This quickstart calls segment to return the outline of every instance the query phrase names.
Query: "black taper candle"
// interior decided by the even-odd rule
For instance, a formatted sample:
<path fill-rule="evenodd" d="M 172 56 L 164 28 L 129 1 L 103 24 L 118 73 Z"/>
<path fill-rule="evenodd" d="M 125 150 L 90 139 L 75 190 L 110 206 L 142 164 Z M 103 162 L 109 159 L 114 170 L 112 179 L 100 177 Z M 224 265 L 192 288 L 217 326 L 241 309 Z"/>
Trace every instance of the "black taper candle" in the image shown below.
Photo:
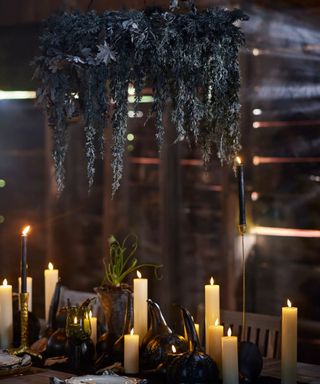
<path fill-rule="evenodd" d="M 27 236 L 30 229 L 30 226 L 26 226 L 23 230 L 22 234 L 21 243 L 21 292 L 23 293 L 27 293 Z"/>
<path fill-rule="evenodd" d="M 245 226 L 246 224 L 245 202 L 245 196 L 244 175 L 244 170 L 242 162 L 241 164 L 241 160 L 238 156 L 236 160 L 237 162 L 237 168 L 236 166 L 237 171 L 238 187 L 239 208 L 239 226 Z"/>

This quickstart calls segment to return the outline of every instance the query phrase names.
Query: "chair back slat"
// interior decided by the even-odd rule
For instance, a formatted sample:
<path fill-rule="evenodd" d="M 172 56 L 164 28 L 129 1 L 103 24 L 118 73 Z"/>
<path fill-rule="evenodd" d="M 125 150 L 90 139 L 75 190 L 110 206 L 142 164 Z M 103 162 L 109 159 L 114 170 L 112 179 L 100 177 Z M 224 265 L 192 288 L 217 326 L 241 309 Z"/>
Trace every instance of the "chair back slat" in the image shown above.
<path fill-rule="evenodd" d="M 263 356 L 266 357 L 278 358 L 280 354 L 279 342 L 280 324 L 280 317 L 259 314 L 247 313 L 246 316 L 246 328 L 244 338 L 244 340 L 257 344 Z M 242 312 L 223 310 L 221 312 L 221 323 L 230 324 L 235 331 L 235 335 L 242 339 L 241 329 L 242 331 Z"/>

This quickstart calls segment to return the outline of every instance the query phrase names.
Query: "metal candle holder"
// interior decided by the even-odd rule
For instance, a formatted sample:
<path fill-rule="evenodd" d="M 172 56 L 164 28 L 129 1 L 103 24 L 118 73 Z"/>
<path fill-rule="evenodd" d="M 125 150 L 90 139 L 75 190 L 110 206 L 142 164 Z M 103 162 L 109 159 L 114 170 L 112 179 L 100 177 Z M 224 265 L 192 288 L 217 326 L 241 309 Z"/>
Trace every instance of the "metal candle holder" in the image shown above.
<path fill-rule="evenodd" d="M 241 237 L 242 259 L 242 267 L 243 271 L 242 276 L 242 297 L 243 301 L 242 312 L 242 333 L 241 337 L 242 341 L 245 341 L 245 337 L 246 317 L 246 270 L 245 259 L 244 240 L 244 236 L 246 232 L 246 224 L 241 224 L 238 226 Z"/>
<path fill-rule="evenodd" d="M 21 308 L 20 310 L 21 332 L 21 339 L 20 346 L 17 348 L 10 350 L 10 352 L 16 355 L 27 354 L 42 359 L 42 356 L 32 350 L 31 349 L 28 344 L 28 299 L 29 295 L 27 292 L 23 292 L 19 294 L 20 296 L 20 304 Z"/>

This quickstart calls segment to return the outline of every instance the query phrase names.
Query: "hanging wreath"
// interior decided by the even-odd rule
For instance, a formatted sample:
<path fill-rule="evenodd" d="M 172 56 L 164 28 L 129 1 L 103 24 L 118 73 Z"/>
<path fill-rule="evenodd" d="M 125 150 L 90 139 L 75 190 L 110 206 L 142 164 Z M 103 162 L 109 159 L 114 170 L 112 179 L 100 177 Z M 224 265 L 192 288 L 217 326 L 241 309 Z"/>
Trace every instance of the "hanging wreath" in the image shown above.
<path fill-rule="evenodd" d="M 65 178 L 64 162 L 68 145 L 68 119 L 81 114 L 84 118 L 85 125 L 87 168 L 89 188 L 94 180 L 96 158 L 104 154 L 104 131 L 109 113 L 112 120 L 112 147 L 113 193 L 119 188 L 123 167 L 123 157 L 126 139 L 128 112 L 128 87 L 131 83 L 135 89 L 135 106 L 139 104 L 143 88 L 147 85 L 153 89 L 153 103 L 149 114 L 155 118 L 156 136 L 160 146 L 164 139 L 163 112 L 169 98 L 172 103 L 171 119 L 176 128 L 177 140 L 187 139 L 191 143 L 199 144 L 205 163 L 215 151 L 222 162 L 232 163 L 240 148 L 239 115 L 239 69 L 238 54 L 239 48 L 244 42 L 244 36 L 235 21 L 248 19 L 240 10 L 207 9 L 201 12 L 177 13 L 165 12 L 156 8 L 143 11 L 106 12 L 98 16 L 94 11 L 85 13 L 69 12 L 52 16 L 47 21 L 41 38 L 41 56 L 37 58 L 35 76 L 42 81 L 38 93 L 38 100 L 47 110 L 49 123 L 53 128 L 53 155 L 59 192 L 63 190 Z"/>

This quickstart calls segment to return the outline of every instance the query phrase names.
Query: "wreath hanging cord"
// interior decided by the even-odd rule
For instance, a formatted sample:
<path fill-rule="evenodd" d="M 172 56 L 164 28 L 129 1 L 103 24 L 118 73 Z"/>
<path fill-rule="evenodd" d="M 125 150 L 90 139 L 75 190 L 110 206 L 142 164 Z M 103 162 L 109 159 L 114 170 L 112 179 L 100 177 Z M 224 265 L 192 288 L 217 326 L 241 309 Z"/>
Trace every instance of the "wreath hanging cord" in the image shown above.
<path fill-rule="evenodd" d="M 172 103 L 171 119 L 176 129 L 178 139 L 184 138 L 200 147 L 204 161 L 208 162 L 215 152 L 222 162 L 232 163 L 240 148 L 239 113 L 239 91 L 240 83 L 238 55 L 240 46 L 244 44 L 243 32 L 234 23 L 239 20 L 246 20 L 247 16 L 241 10 L 209 9 L 198 12 L 179 13 L 163 12 L 158 8 L 146 11 L 105 12 L 99 16 L 93 11 L 85 13 L 69 12 L 54 15 L 48 19 L 41 37 L 41 56 L 35 59 L 36 67 L 35 76 L 42 80 L 38 93 L 38 100 L 46 108 L 49 122 L 53 129 L 54 148 L 53 155 L 59 192 L 63 190 L 65 181 L 64 162 L 68 144 L 68 120 L 74 116 L 83 115 L 85 123 L 84 133 L 86 138 L 87 175 L 90 189 L 94 179 L 96 157 L 103 155 L 104 135 L 108 112 L 112 115 L 112 168 L 113 172 L 112 189 L 114 194 L 119 187 L 122 174 L 124 153 L 126 141 L 128 113 L 128 87 L 131 83 L 135 89 L 135 106 L 141 99 L 142 91 L 145 85 L 153 89 L 153 101 L 150 113 L 155 120 L 156 131 L 155 135 L 160 147 L 164 138 L 163 113 L 168 98 Z"/>

